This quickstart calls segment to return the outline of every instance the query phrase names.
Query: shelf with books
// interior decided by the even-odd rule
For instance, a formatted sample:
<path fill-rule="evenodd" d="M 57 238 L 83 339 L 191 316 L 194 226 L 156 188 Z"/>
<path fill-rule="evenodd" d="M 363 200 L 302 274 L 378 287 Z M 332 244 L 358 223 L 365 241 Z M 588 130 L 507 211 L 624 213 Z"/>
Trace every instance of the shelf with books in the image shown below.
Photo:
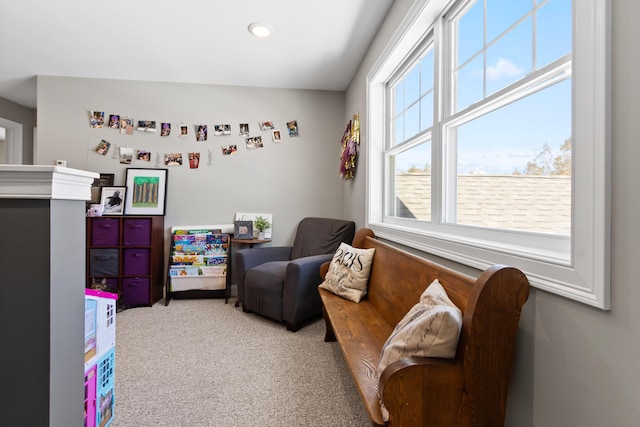
<path fill-rule="evenodd" d="M 167 305 L 172 297 L 219 297 L 224 296 L 227 301 L 229 294 L 228 257 L 230 238 L 229 234 L 223 233 L 218 228 L 204 227 L 190 227 L 172 227 L 172 234 L 169 265 L 167 279 L 165 305 Z"/>

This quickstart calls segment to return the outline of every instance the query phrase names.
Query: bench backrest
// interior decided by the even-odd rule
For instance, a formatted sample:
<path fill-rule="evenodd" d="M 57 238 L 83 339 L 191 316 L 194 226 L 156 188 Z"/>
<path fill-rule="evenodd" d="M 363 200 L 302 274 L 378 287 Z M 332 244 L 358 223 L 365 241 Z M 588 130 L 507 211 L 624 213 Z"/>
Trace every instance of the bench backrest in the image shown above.
<path fill-rule="evenodd" d="M 450 298 L 464 314 L 470 294 L 475 281 L 474 277 L 466 276 L 396 248 L 374 238 L 372 233 L 358 242 L 354 241 L 354 246 L 365 248 L 375 248 L 376 250 L 371 268 L 367 297 L 371 303 L 390 325 L 396 325 L 402 318 L 418 301 L 420 296 L 431 282 L 437 278 L 446 290 Z"/>
<path fill-rule="evenodd" d="M 463 379 L 463 392 L 459 419 L 472 420 L 474 425 L 499 425 L 503 419 L 512 364 L 512 360 L 521 309 L 529 296 L 529 284 L 525 275 L 517 269 L 498 265 L 491 266 L 477 278 L 470 277 L 391 246 L 374 238 L 372 230 L 362 229 L 357 232 L 353 246 L 376 249 L 368 286 L 368 300 L 390 325 L 395 325 L 418 300 L 423 291 L 434 279 L 438 279 L 452 300 L 463 313 L 463 324 L 455 358 L 462 365 Z"/>

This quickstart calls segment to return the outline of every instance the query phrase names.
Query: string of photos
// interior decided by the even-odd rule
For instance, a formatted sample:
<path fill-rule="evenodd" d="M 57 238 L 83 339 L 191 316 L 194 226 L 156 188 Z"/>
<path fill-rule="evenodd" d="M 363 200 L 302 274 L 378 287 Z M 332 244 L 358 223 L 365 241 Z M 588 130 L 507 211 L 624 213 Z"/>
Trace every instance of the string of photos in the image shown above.
<path fill-rule="evenodd" d="M 360 150 L 360 129 L 359 112 L 353 115 L 353 120 L 349 121 L 341 141 L 342 148 L 340 162 L 340 171 L 341 177 L 345 180 L 349 180 L 354 178 L 357 164 L 357 157 Z"/>
<path fill-rule="evenodd" d="M 124 135 L 132 135 L 136 132 L 157 133 L 157 121 L 140 120 L 136 122 L 133 118 L 110 113 L 105 125 L 105 111 L 90 111 L 90 128 L 106 128 L 115 130 Z M 123 164 L 131 164 L 134 159 L 139 161 L 152 162 L 152 153 L 145 150 L 115 145 L 104 138 L 95 146 L 95 151 L 98 155 L 107 156 L 109 152 Z M 210 127 L 206 124 L 189 125 L 180 123 L 177 127 L 178 137 L 182 139 L 192 138 L 197 142 L 208 142 Z M 239 136 L 243 138 L 247 149 L 252 150 L 264 147 L 263 134 L 251 135 L 249 123 L 239 123 Z M 182 166 L 184 162 L 183 153 L 156 153 L 156 167 L 165 166 Z M 261 133 L 270 132 L 272 142 L 282 142 L 284 132 L 276 128 L 273 121 L 263 121 L 258 123 L 258 127 Z M 232 134 L 232 124 L 215 124 L 213 128 L 213 136 L 228 136 Z M 298 120 L 286 121 L 286 133 L 290 138 L 299 137 Z M 186 154 L 190 169 L 199 168 L 201 152 L 191 152 Z M 223 156 L 233 155 L 238 152 L 237 144 L 230 143 L 221 145 L 221 152 Z M 172 123 L 166 122 L 160 122 L 160 137 L 169 137 L 172 133 Z M 211 166 L 212 150 L 208 148 L 208 159 L 207 164 Z"/>

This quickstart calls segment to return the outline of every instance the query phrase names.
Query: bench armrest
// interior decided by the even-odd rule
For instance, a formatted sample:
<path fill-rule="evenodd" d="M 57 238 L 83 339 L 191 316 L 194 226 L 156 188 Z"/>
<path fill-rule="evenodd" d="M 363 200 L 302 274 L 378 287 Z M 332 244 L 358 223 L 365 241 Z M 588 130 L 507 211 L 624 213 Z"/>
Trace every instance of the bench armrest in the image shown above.
<path fill-rule="evenodd" d="M 320 272 L 319 270 L 320 277 L 324 280 L 327 273 L 330 265 L 330 261 L 323 263 L 320 267 Z"/>
<path fill-rule="evenodd" d="M 461 407 L 462 393 L 462 369 L 458 361 L 454 359 L 426 358 L 422 357 L 411 357 L 399 360 L 391 364 L 383 371 L 379 381 L 379 393 L 390 415 L 389 421 L 391 426 L 413 425 L 452 426 L 458 424 L 458 415 Z"/>

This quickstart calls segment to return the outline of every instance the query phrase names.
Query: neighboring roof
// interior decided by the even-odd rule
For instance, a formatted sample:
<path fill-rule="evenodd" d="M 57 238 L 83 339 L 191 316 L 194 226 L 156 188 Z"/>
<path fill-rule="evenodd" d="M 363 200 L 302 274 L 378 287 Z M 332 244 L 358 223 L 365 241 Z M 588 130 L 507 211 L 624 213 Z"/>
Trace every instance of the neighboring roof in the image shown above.
<path fill-rule="evenodd" d="M 458 180 L 458 202 L 457 223 L 461 224 L 569 235 L 571 228 L 571 177 L 567 176 L 492 175 L 459 175 Z M 429 208 L 430 204 L 431 186 L 430 173 L 398 173 L 396 177 L 396 184 L 398 216 L 408 218 L 430 220 Z"/>

